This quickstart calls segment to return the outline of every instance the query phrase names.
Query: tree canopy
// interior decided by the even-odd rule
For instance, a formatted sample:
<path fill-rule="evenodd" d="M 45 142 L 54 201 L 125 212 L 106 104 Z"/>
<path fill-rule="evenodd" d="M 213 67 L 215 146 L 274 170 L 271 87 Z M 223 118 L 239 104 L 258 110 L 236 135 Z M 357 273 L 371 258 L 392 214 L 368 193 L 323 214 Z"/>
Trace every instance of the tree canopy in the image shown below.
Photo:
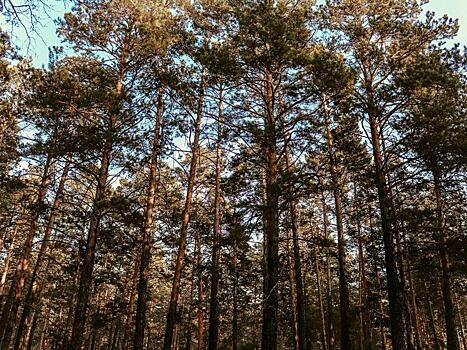
<path fill-rule="evenodd" d="M 0 350 L 67 349 L 153 349 L 372 350 L 467 350 L 467 214 L 465 203 L 467 196 L 467 54 L 456 41 L 457 21 L 424 10 L 425 0 L 329 0 L 325 2 L 277 0 L 79 0 L 55 23 L 64 47 L 51 47 L 48 67 L 36 68 L 20 53 L 5 29 L 0 29 Z M 12 26 L 27 26 L 21 19 L 29 15 L 35 27 L 43 22 L 47 4 L 31 0 L 21 3 L 0 0 L 0 10 Z"/>

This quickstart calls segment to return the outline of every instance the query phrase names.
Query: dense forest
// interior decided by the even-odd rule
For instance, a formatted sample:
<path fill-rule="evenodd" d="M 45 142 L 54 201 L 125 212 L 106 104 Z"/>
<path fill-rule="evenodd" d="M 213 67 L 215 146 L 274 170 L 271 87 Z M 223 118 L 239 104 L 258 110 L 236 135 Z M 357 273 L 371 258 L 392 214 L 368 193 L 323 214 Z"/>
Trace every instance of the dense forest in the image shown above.
<path fill-rule="evenodd" d="M 15 42 L 15 31 L 24 30 L 33 36 L 36 27 L 54 19 L 43 15 L 55 1 L 0 1 L 4 20 L 0 41 L 0 349 L 115 350 L 119 349 L 346 350 L 467 350 L 467 52 L 455 42 L 459 22 L 424 10 L 425 1 L 405 0 L 271 0 L 74 0 L 67 13 L 54 22 L 63 46 L 50 48 L 48 67 L 36 68 Z"/>

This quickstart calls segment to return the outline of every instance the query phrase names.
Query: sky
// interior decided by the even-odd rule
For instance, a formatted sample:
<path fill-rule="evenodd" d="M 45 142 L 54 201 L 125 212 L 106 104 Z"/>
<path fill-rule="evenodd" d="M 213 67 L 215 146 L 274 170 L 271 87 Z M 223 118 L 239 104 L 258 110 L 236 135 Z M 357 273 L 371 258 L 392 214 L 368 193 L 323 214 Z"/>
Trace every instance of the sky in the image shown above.
<path fill-rule="evenodd" d="M 56 34 L 54 20 L 61 17 L 68 10 L 62 1 L 56 1 L 46 0 L 46 3 L 51 3 L 51 7 L 47 8 L 47 14 L 41 9 L 39 9 L 42 25 L 36 27 L 36 34 L 32 34 L 32 40 L 27 40 L 23 30 L 20 28 L 14 28 L 14 36 L 13 41 L 19 48 L 23 56 L 31 57 L 33 64 L 37 67 L 46 66 L 48 62 L 48 48 L 54 46 L 60 46 L 61 42 Z M 453 41 L 461 44 L 461 46 L 467 46 L 467 0 L 432 0 L 425 6 L 425 10 L 435 11 L 437 18 L 446 14 L 450 17 L 459 20 L 460 29 L 457 38 Z M 2 29 L 11 30 L 9 26 L 4 24 L 0 18 L 0 23 Z"/>
<path fill-rule="evenodd" d="M 440 17 L 445 14 L 454 19 L 458 18 L 460 27 L 458 35 L 455 41 L 459 43 L 464 46 L 467 46 L 467 0 L 431 0 L 430 3 L 425 6 L 425 8 L 431 11 L 434 11 L 438 17 Z"/>

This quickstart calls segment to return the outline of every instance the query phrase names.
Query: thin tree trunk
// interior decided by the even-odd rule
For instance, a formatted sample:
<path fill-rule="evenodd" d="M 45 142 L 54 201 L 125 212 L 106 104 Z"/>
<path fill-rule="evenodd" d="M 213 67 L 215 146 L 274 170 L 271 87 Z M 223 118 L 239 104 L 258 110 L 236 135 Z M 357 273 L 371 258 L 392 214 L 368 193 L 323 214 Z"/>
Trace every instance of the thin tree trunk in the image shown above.
<path fill-rule="evenodd" d="M 107 347 L 106 345 L 107 350 L 111 350 L 114 337 L 116 328 L 116 322 L 114 321 L 112 321 L 110 325 L 110 326 L 107 338 Z"/>
<path fill-rule="evenodd" d="M 149 171 L 149 182 L 147 191 L 145 212 L 144 215 L 144 222 L 141 231 L 142 238 L 138 290 L 137 304 L 135 320 L 135 330 L 133 346 L 133 350 L 142 350 L 144 341 L 144 332 L 146 324 L 147 291 L 148 287 L 151 243 L 151 231 L 153 227 L 153 217 L 157 187 L 157 174 L 159 146 L 159 134 L 163 110 L 163 89 L 159 88 L 155 125 L 153 133 L 153 141 L 150 166 Z"/>
<path fill-rule="evenodd" d="M 326 98 L 323 94 L 323 103 L 325 118 L 325 127 L 326 137 L 330 167 L 331 178 L 333 186 L 333 192 L 338 236 L 337 234 L 339 277 L 339 289 L 341 329 L 341 350 L 349 350 L 352 346 L 350 339 L 350 331 L 349 312 L 350 302 L 345 261 L 346 256 L 343 219 L 343 214 L 341 206 L 341 187 L 337 172 L 332 133 L 330 128 L 331 120 Z"/>
<path fill-rule="evenodd" d="M 463 316 L 460 309 L 459 304 L 458 296 L 455 294 L 454 293 L 454 298 L 456 306 L 458 318 L 459 318 L 459 325 L 461 338 L 463 346 L 463 350 L 467 350 L 467 343 L 466 339 L 465 330 L 463 319 Z"/>
<path fill-rule="evenodd" d="M 96 349 L 97 337 L 97 328 L 94 328 L 92 332 L 91 342 L 90 349 L 90 350 L 94 350 Z"/>
<path fill-rule="evenodd" d="M 453 299 L 452 300 L 451 281 L 451 274 L 447 248 L 447 236 L 445 218 L 445 211 L 441 191 L 440 176 L 435 172 L 433 172 L 435 193 L 437 209 L 437 224 L 439 240 L 439 254 L 441 262 L 442 272 L 442 292 L 444 308 L 445 323 L 447 339 L 447 350 L 459 350 L 459 346 Z"/>
<path fill-rule="evenodd" d="M 428 300 L 429 318 L 430 322 L 430 326 L 432 333 L 434 345 L 434 350 L 440 350 L 440 345 L 436 329 L 436 325 L 435 323 L 433 309 L 431 300 Z M 426 282 L 425 285 L 425 287 L 428 291 L 427 287 Z"/>
<path fill-rule="evenodd" d="M 67 342 L 69 338 L 69 332 L 72 326 L 73 320 L 73 313 L 74 305 L 76 301 L 77 297 L 77 293 L 75 290 L 72 294 L 67 304 L 67 315 L 63 329 L 60 331 L 61 335 L 61 339 L 59 339 L 57 348 L 62 349 L 66 349 Z M 79 275 L 79 271 L 77 268 L 73 273 L 73 278 L 72 276 L 73 281 L 72 286 L 76 286 Z M 77 254 L 77 258 L 76 265 L 78 265 L 80 260 L 80 255 L 82 254 Z M 83 238 L 83 234 L 80 238 L 80 242 Z"/>
<path fill-rule="evenodd" d="M 222 122 L 223 106 L 223 91 L 221 87 L 219 94 L 217 124 L 216 160 L 215 181 L 214 208 L 214 230 L 212 250 L 211 271 L 210 311 L 209 316 L 209 329 L 208 350 L 217 350 L 219 329 L 219 310 L 218 299 L 220 274 L 219 270 L 220 252 L 221 224 L 220 225 L 221 215 L 220 209 L 221 195 L 221 189 L 220 185 L 221 179 L 221 156 Z"/>
<path fill-rule="evenodd" d="M 335 346 L 334 330 L 333 323 L 333 311 L 332 288 L 332 275 L 331 273 L 329 247 L 326 247 L 326 278 L 327 282 L 326 297 L 326 301 L 327 317 L 326 324 L 327 346 L 329 350 L 334 350 Z M 329 234 L 328 230 L 329 224 L 327 213 L 327 204 L 323 195 L 322 202 L 323 223 L 324 237 L 326 240 L 330 240 Z"/>
<path fill-rule="evenodd" d="M 370 318 L 368 314 L 368 283 L 365 274 L 366 269 L 366 265 L 363 244 L 363 239 L 361 231 L 361 227 L 360 218 L 357 218 L 358 247 L 359 273 L 359 281 L 360 279 L 359 288 L 360 312 L 360 319 L 361 349 L 371 350 L 372 346 L 371 341 Z"/>
<path fill-rule="evenodd" d="M 109 120 L 110 124 L 106 130 L 105 141 L 100 160 L 100 164 L 89 227 L 83 264 L 82 263 L 78 290 L 71 337 L 69 346 L 67 350 L 80 350 L 83 339 L 82 335 L 84 335 L 87 316 L 87 312 L 94 267 L 96 248 L 100 230 L 100 221 L 103 213 L 101 208 L 102 202 L 106 196 L 107 183 L 109 174 L 109 169 L 112 156 L 113 146 L 113 130 L 115 126 L 117 116 L 114 113 Z M 116 96 L 119 98 L 123 92 L 123 80 L 125 72 L 125 68 L 122 64 L 120 67 L 118 80 L 115 89 Z M 125 54 L 123 51 L 119 61 L 124 63 Z"/>
<path fill-rule="evenodd" d="M 301 258 L 297 222 L 296 206 L 295 203 L 291 203 L 289 209 L 291 218 L 292 230 L 293 255 L 294 259 L 294 274 L 296 286 L 295 290 L 297 295 L 296 300 L 297 318 L 299 350 L 306 350 L 306 331 L 305 308 L 305 300 L 303 283 L 302 272 Z M 287 154 L 286 157 L 288 159 Z"/>
<path fill-rule="evenodd" d="M 234 272 L 233 295 L 233 305 L 232 326 L 232 350 L 238 350 L 238 277 L 237 254 L 237 241 L 235 238 L 233 249 L 233 264 Z"/>
<path fill-rule="evenodd" d="M 203 278 L 201 262 L 202 259 L 201 254 L 201 244 L 199 228 L 195 229 L 195 245 L 196 263 L 198 295 L 197 310 L 197 349 L 199 350 L 203 349 L 204 345 L 204 313 L 203 309 L 204 299 L 204 293 Z"/>
<path fill-rule="evenodd" d="M 265 114 L 265 149 L 264 149 L 267 162 L 266 167 L 266 183 L 265 190 L 266 201 L 264 209 L 264 231 L 266 242 L 266 254 L 265 258 L 266 262 L 264 277 L 264 299 L 262 329 L 262 339 L 261 350 L 277 350 L 277 332 L 278 324 L 277 320 L 278 302 L 278 298 L 279 244 L 278 216 L 279 204 L 279 193 L 277 161 L 276 136 L 276 121 L 274 113 L 273 86 L 272 73 L 266 70 L 265 75 L 265 99 L 266 103 Z"/>
<path fill-rule="evenodd" d="M 323 299 L 320 272 L 319 266 L 318 257 L 316 250 L 313 250 L 315 270 L 317 282 L 318 299 L 319 303 L 320 315 L 321 321 L 323 350 L 328 350 L 327 333 L 326 328 L 326 320 L 325 316 Z"/>
<path fill-rule="evenodd" d="M 191 350 L 192 342 L 192 329 L 193 327 L 191 318 L 193 313 L 194 303 L 195 278 L 195 271 L 196 269 L 195 264 L 193 264 L 191 274 L 191 281 L 189 299 L 189 305 L 187 317 L 187 323 L 185 335 L 185 345 L 184 349 L 187 350 Z M 176 341 L 175 339 L 173 349 L 177 350 Z M 179 333 L 181 333 L 180 330 Z"/>
<path fill-rule="evenodd" d="M 401 234 L 399 224 L 397 220 L 395 220 L 394 225 L 394 234 L 396 241 L 396 253 L 399 275 L 400 277 L 399 282 L 401 290 L 401 296 L 402 304 L 404 308 L 404 321 L 407 346 L 408 350 L 415 350 L 414 339 L 413 322 L 410 307 L 408 292 L 406 285 L 406 278 L 405 267 L 406 263 L 404 260 L 405 254 L 402 247 L 401 240 Z M 393 195 L 391 188 L 390 177 L 388 174 L 387 179 L 388 177 L 389 194 L 392 199 Z M 394 202 L 395 201 L 391 200 L 391 209 L 393 213 L 396 213 Z"/>
<path fill-rule="evenodd" d="M 48 247 L 52 232 L 54 228 L 57 215 L 62 202 L 63 193 L 71 162 L 71 158 L 69 156 L 64 165 L 55 197 L 48 220 L 46 230 L 44 234 L 43 239 L 36 261 L 30 280 L 28 290 L 25 298 L 23 310 L 17 327 L 16 340 L 14 346 L 14 350 L 18 350 L 22 341 L 25 324 L 28 322 L 33 304 L 36 301 L 33 299 L 39 300 L 40 296 L 39 293 L 34 299 L 34 286 L 42 265 L 43 259 Z M 41 290 L 40 286 L 37 290 Z"/>
<path fill-rule="evenodd" d="M 176 322 L 177 305 L 180 293 L 182 272 L 186 253 L 186 242 L 192 202 L 193 190 L 196 178 L 197 165 L 199 154 L 199 144 L 201 121 L 204 103 L 205 77 L 206 73 L 203 67 L 199 89 L 199 98 L 196 118 L 194 126 L 194 139 L 191 148 L 191 157 L 187 189 L 185 203 L 182 215 L 182 223 L 180 231 L 180 235 L 178 245 L 178 250 L 172 287 L 169 306 L 166 321 L 163 350 L 172 350 L 173 333 Z"/>
<path fill-rule="evenodd" d="M 297 297 L 296 293 L 295 276 L 294 265 L 290 243 L 291 237 L 289 229 L 286 229 L 286 238 L 287 242 L 286 243 L 287 254 L 288 270 L 289 268 L 288 274 L 290 285 L 290 300 L 292 316 L 293 330 L 293 340 L 294 338 L 293 344 L 294 350 L 299 349 L 299 341 L 297 316 L 296 297 Z"/>
<path fill-rule="evenodd" d="M 11 236 L 11 240 L 4 263 L 4 268 L 1 280 L 0 281 L 0 299 L 3 295 L 3 292 L 6 281 L 10 267 L 10 263 L 13 256 L 15 244 L 16 242 L 18 229 L 18 225 L 15 225 L 14 230 Z"/>
<path fill-rule="evenodd" d="M 381 282 L 379 274 L 380 273 L 376 270 L 375 272 L 378 291 L 378 299 L 380 318 L 380 330 L 381 346 L 382 350 L 386 350 L 387 348 L 387 344 L 386 335 L 384 327 L 384 323 L 385 315 L 382 299 L 383 298 L 382 293 L 382 289 Z"/>
<path fill-rule="evenodd" d="M 22 340 L 21 349 L 26 349 L 28 344 L 29 338 L 31 334 L 31 331 L 33 324 L 35 312 L 32 315 L 32 317 L 29 317 L 25 324 L 25 326 L 24 335 Z"/>
<path fill-rule="evenodd" d="M 402 303 L 404 307 L 404 319 L 407 347 L 410 350 L 415 350 L 414 339 L 413 324 L 409 300 L 408 293 L 406 285 L 405 268 L 404 255 L 401 244 L 400 239 L 400 233 L 398 227 L 394 231 L 396 239 L 397 255 L 398 267 L 400 279 L 401 293 Z M 393 210 L 394 212 L 394 205 Z"/>
<path fill-rule="evenodd" d="M 41 330 L 41 333 L 37 348 L 38 350 L 42 350 L 44 347 L 45 339 L 45 335 L 48 329 L 49 321 L 50 311 L 49 311 L 46 318 L 43 326 Z"/>
<path fill-rule="evenodd" d="M 407 270 L 407 277 L 409 285 L 410 293 L 410 301 L 412 305 L 414 328 L 415 339 L 417 350 L 422 350 L 423 348 L 421 340 L 420 322 L 418 305 L 417 302 L 415 287 L 413 282 L 413 278 L 412 273 L 410 266 L 411 266 L 411 262 L 410 257 L 406 253 L 406 260 L 409 266 Z M 405 236 L 404 239 L 405 242 Z"/>
<path fill-rule="evenodd" d="M 181 339 L 181 329 L 179 324 L 176 324 L 174 330 L 174 338 L 173 345 L 174 343 L 173 349 L 179 350 L 180 349 Z"/>
<path fill-rule="evenodd" d="M 129 347 L 128 341 L 129 343 L 131 325 L 133 313 L 134 304 L 136 299 L 137 286 L 139 281 L 140 261 L 141 255 L 138 255 L 135 260 L 134 265 L 133 275 L 131 281 L 130 290 L 130 294 L 128 298 L 128 306 L 126 311 L 125 320 L 123 331 L 122 340 L 121 342 L 123 347 Z"/>
<path fill-rule="evenodd" d="M 146 350 L 150 350 L 151 346 L 151 331 L 150 327 L 147 327 L 146 345 Z"/>
<path fill-rule="evenodd" d="M 428 348 L 430 343 L 430 339 L 429 330 L 428 330 L 426 325 L 429 325 L 429 318 L 426 312 L 421 314 L 420 315 L 421 325 L 422 325 L 421 329 L 422 349 Z"/>
<path fill-rule="evenodd" d="M 84 334 L 92 280 L 97 242 L 99 234 L 99 226 L 102 214 L 101 204 L 105 197 L 109 169 L 111 157 L 112 147 L 110 136 L 109 137 L 102 154 L 98 178 L 91 217 L 83 263 L 82 263 L 76 304 L 74 314 L 74 319 L 72 329 L 72 334 L 68 349 L 73 350 L 80 350 L 83 339 L 82 335 Z"/>
<path fill-rule="evenodd" d="M 391 179 L 391 172 L 386 172 L 385 174 L 389 198 L 391 207 L 390 209 L 392 214 L 393 234 L 395 238 L 396 258 L 396 262 L 399 274 L 399 280 L 400 298 L 403 308 L 403 320 L 405 328 L 405 337 L 408 350 L 415 350 L 414 339 L 413 323 L 410 303 L 406 285 L 405 268 L 405 263 L 404 259 L 405 255 L 401 242 L 401 225 L 397 217 L 396 207 L 394 202 L 393 185 Z M 383 160 L 386 156 L 386 140 L 383 133 L 381 135 L 381 141 Z"/>
<path fill-rule="evenodd" d="M 359 334 L 359 349 L 363 350 L 367 348 L 365 345 L 368 340 L 366 333 L 366 322 L 364 314 L 366 306 L 365 296 L 366 292 L 365 287 L 364 265 L 363 254 L 362 239 L 359 235 L 358 240 L 358 256 L 359 266 L 358 270 L 359 274 L 359 309 L 358 307 L 359 315 L 359 321 L 360 325 Z"/>
<path fill-rule="evenodd" d="M 34 336 L 37 328 L 39 317 L 39 313 L 37 312 L 35 312 L 33 317 L 32 324 L 30 329 L 28 338 L 26 350 L 32 350 L 34 342 Z"/>
<path fill-rule="evenodd" d="M 383 298 L 383 292 L 378 267 L 379 266 L 375 265 L 375 270 L 376 284 L 378 296 L 378 304 L 380 317 L 379 328 L 380 332 L 381 348 L 382 350 L 386 350 L 387 348 L 386 332 L 385 331 L 384 326 L 386 315 L 384 311 Z M 372 236 L 374 235 L 372 217 L 373 217 L 371 208 L 372 207 L 368 206 L 369 218 L 369 225 Z"/>
<path fill-rule="evenodd" d="M 379 205 L 385 255 L 385 263 L 387 279 L 387 289 L 388 295 L 392 345 L 394 349 L 403 350 L 407 349 L 407 343 L 404 338 L 404 324 L 402 315 L 403 307 L 401 296 L 401 288 L 398 279 L 393 229 L 392 226 L 393 222 L 390 210 L 391 206 L 391 200 L 389 194 L 385 176 L 384 164 L 381 147 L 381 132 L 379 122 L 376 114 L 372 111 L 369 115 L 375 172 L 375 181 L 378 192 Z"/>
<path fill-rule="evenodd" d="M 114 333 L 111 344 L 109 345 L 111 345 L 109 350 L 117 350 L 119 347 L 119 342 L 121 331 L 121 324 L 119 320 L 118 320 L 115 327 Z"/>
<path fill-rule="evenodd" d="M 287 208 L 289 215 L 292 234 L 293 254 L 293 277 L 292 284 L 295 282 L 294 290 L 296 294 L 295 301 L 296 305 L 294 307 L 296 314 L 294 319 L 296 331 L 297 344 L 299 350 L 306 350 L 306 331 L 305 308 L 301 260 L 299 240 L 298 231 L 297 218 L 296 201 L 292 198 L 290 198 Z M 284 152 L 285 160 L 285 167 L 288 172 L 291 168 L 290 153 L 290 149 L 286 143 Z M 279 120 L 281 124 L 281 129 L 286 130 L 287 128 L 285 122 L 284 114 L 279 112 Z M 287 138 L 290 136 L 286 134 L 285 137 Z"/>
<path fill-rule="evenodd" d="M 2 311 L 2 315 L 0 319 L 0 342 L 2 350 L 8 350 L 14 326 L 15 325 L 19 306 L 23 297 L 23 294 L 29 262 L 32 252 L 33 241 L 37 230 L 37 224 L 44 207 L 44 202 L 49 184 L 51 171 L 54 161 L 50 155 L 47 155 L 40 182 L 37 196 L 34 207 L 34 211 L 30 226 L 27 232 L 21 255 Z"/>

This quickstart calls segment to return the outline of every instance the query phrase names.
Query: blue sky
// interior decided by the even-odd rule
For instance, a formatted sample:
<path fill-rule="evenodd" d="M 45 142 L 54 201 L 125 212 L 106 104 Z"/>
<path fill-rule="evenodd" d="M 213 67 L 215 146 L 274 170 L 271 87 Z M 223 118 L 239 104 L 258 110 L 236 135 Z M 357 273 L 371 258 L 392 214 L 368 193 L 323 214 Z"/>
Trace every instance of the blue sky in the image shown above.
<path fill-rule="evenodd" d="M 458 36 L 455 41 L 467 46 L 467 0 L 431 0 L 430 3 L 425 6 L 426 9 L 433 11 L 440 17 L 445 14 L 452 18 L 456 18 L 459 20 L 460 28 Z"/>
<path fill-rule="evenodd" d="M 39 67 L 48 63 L 48 47 L 62 45 L 55 32 L 55 26 L 52 20 L 63 16 L 66 9 L 63 1 L 54 1 L 53 7 L 47 10 L 47 15 L 42 15 L 42 26 L 37 28 L 37 34 L 33 35 L 33 39 L 28 46 L 28 42 L 24 34 L 20 28 L 15 28 L 15 36 L 14 40 L 15 44 L 21 48 L 22 54 L 31 57 L 35 66 Z M 458 18 L 460 26 L 459 33 L 455 41 L 463 45 L 467 46 L 467 0 L 432 0 L 425 7 L 426 10 L 435 11 L 438 18 L 445 14 L 452 18 Z M 10 29 L 4 26 L 1 20 L 2 28 Z"/>

